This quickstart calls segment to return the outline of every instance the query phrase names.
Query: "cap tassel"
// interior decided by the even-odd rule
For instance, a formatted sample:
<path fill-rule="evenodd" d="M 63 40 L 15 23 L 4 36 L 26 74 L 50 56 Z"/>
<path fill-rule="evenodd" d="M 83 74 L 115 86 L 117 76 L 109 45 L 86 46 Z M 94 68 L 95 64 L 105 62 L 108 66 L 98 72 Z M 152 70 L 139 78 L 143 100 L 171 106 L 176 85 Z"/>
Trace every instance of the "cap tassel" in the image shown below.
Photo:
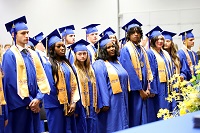
<path fill-rule="evenodd" d="M 186 31 L 184 35 L 185 37 L 185 42 L 186 48 L 188 44 L 186 43 L 188 43 L 187 40 L 186 35 Z"/>

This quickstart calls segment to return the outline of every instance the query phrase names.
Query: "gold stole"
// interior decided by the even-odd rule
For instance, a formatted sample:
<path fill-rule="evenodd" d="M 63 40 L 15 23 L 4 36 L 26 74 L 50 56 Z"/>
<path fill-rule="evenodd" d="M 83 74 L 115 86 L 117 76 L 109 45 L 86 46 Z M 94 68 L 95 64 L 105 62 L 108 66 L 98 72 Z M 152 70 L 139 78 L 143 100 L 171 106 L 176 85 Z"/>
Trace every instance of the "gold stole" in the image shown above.
<path fill-rule="evenodd" d="M 140 80 L 142 80 L 142 73 L 139 58 L 138 60 L 137 50 L 133 43 L 130 41 L 129 41 L 124 45 L 127 46 L 128 49 L 131 57 L 132 64 Z M 144 48 L 144 47 L 141 46 L 141 49 L 145 59 L 145 61 L 147 72 L 147 79 L 148 81 L 152 81 L 153 79 L 153 77 L 149 62 L 148 56 Z"/>
<path fill-rule="evenodd" d="M 26 67 L 22 56 L 20 52 L 16 46 L 14 45 L 10 48 L 13 53 L 14 53 L 16 60 L 17 78 L 17 91 L 19 96 L 23 99 L 26 97 L 29 97 L 29 93 L 27 79 Z M 46 75 L 42 66 L 39 58 L 37 54 L 29 49 L 36 71 L 36 75 L 37 81 L 38 86 L 41 92 L 45 94 L 47 93 L 48 95 L 50 92 L 50 88 L 49 83 L 47 79 Z"/>
<path fill-rule="evenodd" d="M 83 106 L 86 110 L 87 116 L 89 116 L 89 112 L 90 100 L 89 90 L 88 83 L 88 78 L 85 79 L 87 79 L 86 81 L 82 81 L 80 78 L 80 72 L 77 70 L 80 68 L 75 67 L 77 74 L 79 87 L 80 89 L 81 101 Z M 96 86 L 96 82 L 92 83 L 91 81 L 92 85 L 93 93 L 93 107 L 95 108 L 95 112 L 97 112 L 97 93 Z M 94 76 L 95 76 L 94 72 L 92 67 L 89 69 L 91 69 Z M 87 77 L 86 74 L 85 76 Z"/>
<path fill-rule="evenodd" d="M 64 104 L 65 115 L 69 114 L 68 113 L 69 105 L 67 91 L 65 79 L 64 73 L 61 66 L 58 63 L 58 76 L 59 80 L 58 80 L 55 75 L 54 77 L 55 81 L 57 89 L 58 89 L 58 99 L 60 103 L 60 104 Z M 71 94 L 71 104 L 74 103 L 76 103 L 80 98 L 79 94 L 78 89 L 77 81 L 72 69 L 71 68 L 67 63 L 65 63 L 69 69 L 70 71 L 70 78 Z"/>
<path fill-rule="evenodd" d="M 194 73 L 192 61 L 187 50 L 186 46 L 181 49 L 184 51 L 184 52 L 186 56 L 188 65 L 189 65 L 190 70 L 192 75 L 194 75 Z M 194 61 L 196 61 L 196 59 L 194 54 L 191 50 L 193 57 Z"/>
<path fill-rule="evenodd" d="M 7 104 L 6 103 L 4 95 L 3 86 L 2 82 L 3 74 L 2 70 L 0 70 L 0 106 L 3 105 Z"/>
<path fill-rule="evenodd" d="M 37 53 L 31 49 L 30 48 L 28 49 L 31 55 L 35 68 L 36 72 L 37 84 L 41 92 L 45 94 L 49 94 L 50 92 L 50 87 L 49 82 L 48 80 L 45 72 L 42 65 Z"/>
<path fill-rule="evenodd" d="M 107 69 L 108 75 L 110 82 L 113 93 L 113 94 L 117 94 L 122 92 L 122 91 L 119 78 L 118 75 L 118 74 L 115 69 L 108 61 L 104 61 Z"/>
<path fill-rule="evenodd" d="M 161 83 L 163 82 L 167 82 L 168 80 L 168 71 L 165 69 L 167 69 L 166 65 L 165 66 L 165 61 L 164 60 L 157 51 L 152 48 L 151 49 L 153 52 L 156 58 L 157 63 L 158 65 L 158 69 L 159 79 Z M 171 65 L 170 59 L 171 61 L 169 54 L 165 52 L 167 51 L 162 50 L 163 51 L 163 55 L 167 58 L 165 59 L 168 60 L 170 66 L 168 67 L 171 67 L 171 68 L 168 68 L 168 69 L 172 69 L 172 63 Z"/>

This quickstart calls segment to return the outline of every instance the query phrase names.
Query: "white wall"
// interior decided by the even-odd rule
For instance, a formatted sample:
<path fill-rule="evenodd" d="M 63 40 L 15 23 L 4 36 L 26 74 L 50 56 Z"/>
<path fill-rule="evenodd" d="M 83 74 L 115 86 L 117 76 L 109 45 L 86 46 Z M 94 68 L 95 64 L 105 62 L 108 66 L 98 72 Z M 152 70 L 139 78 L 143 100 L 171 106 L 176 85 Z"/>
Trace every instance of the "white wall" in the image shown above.
<path fill-rule="evenodd" d="M 110 26 L 119 34 L 118 38 L 124 37 L 124 31 L 121 30 L 121 27 L 129 21 L 134 18 L 138 19 L 143 25 L 143 30 L 144 34 L 149 31 L 157 25 L 159 25 L 162 29 L 174 32 L 179 33 L 186 30 L 192 29 L 195 36 L 195 46 L 193 49 L 196 51 L 200 45 L 200 1 L 198 0 L 0 0 L 0 43 L 4 44 L 6 43 L 10 43 L 11 41 L 9 33 L 7 33 L 4 25 L 8 22 L 24 15 L 27 17 L 28 25 L 30 32 L 30 37 L 31 37 L 42 31 L 47 35 L 56 28 L 68 25 L 73 24 L 75 25 L 76 41 L 82 38 L 85 39 L 85 30 L 82 30 L 81 28 L 91 23 L 97 23 L 102 24 L 98 28 L 100 32 L 101 32 L 109 26 Z M 181 48 L 181 37 L 175 35 L 174 40 Z M 118 9 L 117 2 L 119 1 L 119 26 L 118 23 Z"/>
<path fill-rule="evenodd" d="M 45 36 L 55 29 L 65 26 L 73 24 L 75 25 L 75 32 L 77 41 L 82 38 L 85 39 L 85 30 L 80 29 L 92 23 L 102 24 L 96 28 L 101 32 L 109 26 L 117 30 L 118 26 L 117 21 L 118 17 L 117 10 L 117 0 L 0 0 L 0 43 L 3 44 L 7 43 L 11 43 L 10 34 L 6 32 L 5 23 L 9 22 L 12 20 L 25 15 L 27 19 L 28 25 L 30 32 L 30 37 L 34 36 L 43 30 Z"/>
<path fill-rule="evenodd" d="M 120 0 L 120 8 L 119 12 L 121 21 L 120 22 L 120 27 L 134 18 L 138 19 L 143 25 L 143 32 L 146 33 L 156 26 L 158 25 L 164 30 L 166 30 L 174 32 L 178 34 L 183 31 L 190 30 L 188 29 L 193 29 L 193 33 L 195 37 L 195 45 L 193 48 L 193 50 L 197 51 L 198 47 L 200 47 L 200 1 L 198 0 Z M 174 38 L 174 42 L 179 45 L 179 49 L 180 47 L 181 49 L 182 45 L 181 37 L 177 35 Z M 120 37 L 124 36 L 124 31 L 120 30 Z"/>

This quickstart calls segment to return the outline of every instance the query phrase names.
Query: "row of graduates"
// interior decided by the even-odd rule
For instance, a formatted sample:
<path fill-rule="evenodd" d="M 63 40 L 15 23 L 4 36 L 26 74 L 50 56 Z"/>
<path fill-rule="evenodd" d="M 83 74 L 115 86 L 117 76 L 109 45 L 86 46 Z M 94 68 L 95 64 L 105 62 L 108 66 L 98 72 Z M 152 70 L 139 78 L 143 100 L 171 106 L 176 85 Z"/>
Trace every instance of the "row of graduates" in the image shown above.
<path fill-rule="evenodd" d="M 25 48 L 28 41 L 33 44 L 38 44 L 37 39 L 28 38 L 28 28 L 26 25 L 26 19 L 24 16 L 6 24 L 6 28 L 13 36 L 16 45 L 14 45 L 4 54 L 2 66 L 4 74 L 2 87 L 4 88 L 5 98 L 2 113 L 3 122 L 8 119 L 8 124 L 5 128 L 5 133 L 33 133 L 40 132 L 40 128 L 39 113 L 42 100 L 47 116 L 48 125 L 50 133 L 79 132 L 112 132 L 159 120 L 157 117 L 157 113 L 160 108 L 164 108 L 173 109 L 173 105 L 168 103 L 165 99 L 170 91 L 168 81 L 173 74 L 177 73 L 182 75 L 183 79 L 189 80 L 193 74 L 194 65 L 197 63 L 197 58 L 194 53 L 190 50 L 194 37 L 191 30 L 183 33 L 183 40 L 186 45 L 185 49 L 179 51 L 179 58 L 174 54 L 171 55 L 172 50 L 168 52 L 163 49 L 164 41 L 169 40 L 172 42 L 173 33 L 165 31 L 164 33 L 160 27 L 156 27 L 146 34 L 149 39 L 151 47 L 147 50 L 139 44 L 144 34 L 141 28 L 142 24 L 134 18 L 122 28 L 127 32 L 126 43 L 123 48 L 119 51 L 119 45 L 112 42 L 109 36 L 113 35 L 111 28 L 106 29 L 101 39 L 92 44 L 92 40 L 88 42 L 82 39 L 71 45 L 66 48 L 66 40 L 62 41 L 58 30 L 55 30 L 43 39 L 39 33 L 38 38 L 41 42 L 48 50 L 48 58 L 38 52 L 35 52 L 29 48 Z M 95 24 L 85 27 L 87 36 L 93 36 L 93 40 L 97 40 L 98 31 Z M 73 36 L 73 28 L 68 28 L 64 27 L 60 29 L 62 36 L 70 35 Z M 180 60 L 181 66 L 178 65 Z M 5 107 L 5 99 L 7 103 Z"/>

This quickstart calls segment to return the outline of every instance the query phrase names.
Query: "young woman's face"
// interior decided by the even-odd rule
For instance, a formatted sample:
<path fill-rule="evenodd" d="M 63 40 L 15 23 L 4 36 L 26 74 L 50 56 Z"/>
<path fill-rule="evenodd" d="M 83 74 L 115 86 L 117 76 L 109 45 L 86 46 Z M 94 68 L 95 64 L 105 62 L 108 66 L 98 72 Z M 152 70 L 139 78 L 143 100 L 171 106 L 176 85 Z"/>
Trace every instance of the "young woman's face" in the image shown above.
<path fill-rule="evenodd" d="M 76 59 L 81 62 L 85 62 L 88 56 L 88 52 L 86 51 L 78 51 L 74 54 L 76 55 Z"/>
<path fill-rule="evenodd" d="M 55 45 L 55 51 L 58 56 L 65 56 L 65 54 L 66 48 L 63 42 L 57 42 Z"/>
<path fill-rule="evenodd" d="M 116 36 L 114 35 L 109 35 L 109 37 L 114 44 L 116 41 Z"/>
<path fill-rule="evenodd" d="M 115 55 L 115 47 L 113 43 L 114 42 L 110 42 L 107 44 L 106 45 L 107 52 L 109 57 L 111 57 Z"/>
<path fill-rule="evenodd" d="M 162 48 L 166 49 L 170 49 L 172 44 L 172 41 L 168 39 L 166 39 L 164 45 L 164 47 Z"/>
<path fill-rule="evenodd" d="M 161 49 L 163 47 L 164 43 L 164 38 L 161 34 L 159 37 L 158 35 L 158 39 L 155 43 L 156 48 Z"/>

